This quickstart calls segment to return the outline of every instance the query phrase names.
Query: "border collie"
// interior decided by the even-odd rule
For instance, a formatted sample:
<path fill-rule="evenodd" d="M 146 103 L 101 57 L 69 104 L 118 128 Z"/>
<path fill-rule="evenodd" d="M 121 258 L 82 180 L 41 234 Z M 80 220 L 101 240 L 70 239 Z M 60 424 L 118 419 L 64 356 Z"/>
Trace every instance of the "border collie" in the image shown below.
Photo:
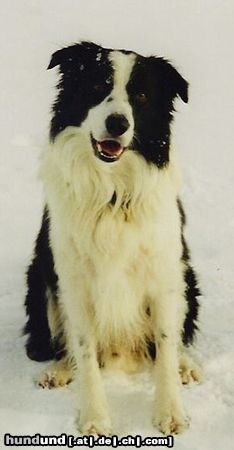
<path fill-rule="evenodd" d="M 59 66 L 58 95 L 53 107 L 49 146 L 42 158 L 40 172 L 45 194 L 45 208 L 41 227 L 36 243 L 34 257 L 27 273 L 28 290 L 25 304 L 28 318 L 24 331 L 29 335 L 26 347 L 29 358 L 39 361 L 54 359 L 53 365 L 42 374 L 39 383 L 42 387 L 54 387 L 64 385 L 77 377 L 80 389 L 78 428 L 84 434 L 107 435 L 111 433 L 111 423 L 100 371 L 101 367 L 115 364 L 130 371 L 140 362 L 155 362 L 154 375 L 156 390 L 153 406 L 153 422 L 164 434 L 181 433 L 188 425 L 181 398 L 181 384 L 200 379 L 199 369 L 186 352 L 186 346 L 192 343 L 197 327 L 199 289 L 184 236 L 185 215 L 179 197 L 180 177 L 175 152 L 170 143 L 170 126 L 173 116 L 173 102 L 178 95 L 186 104 L 188 100 L 188 84 L 168 61 L 160 57 L 145 57 L 131 51 L 107 49 L 90 42 L 83 42 L 55 51 L 47 69 Z"/>

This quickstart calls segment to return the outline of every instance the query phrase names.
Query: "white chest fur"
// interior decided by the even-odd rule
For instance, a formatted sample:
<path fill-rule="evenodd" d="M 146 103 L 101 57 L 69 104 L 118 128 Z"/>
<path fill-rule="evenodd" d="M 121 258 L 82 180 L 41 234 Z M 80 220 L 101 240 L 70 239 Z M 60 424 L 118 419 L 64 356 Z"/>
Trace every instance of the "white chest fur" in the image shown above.
<path fill-rule="evenodd" d="M 145 329 L 150 325 L 145 312 L 152 292 L 160 294 L 160 285 L 171 280 L 163 280 L 164 266 L 168 260 L 168 254 L 173 255 L 169 258 L 171 264 L 180 258 L 181 252 L 179 215 L 176 203 L 179 176 L 173 162 L 166 168 L 159 171 L 156 167 L 147 164 L 142 157 L 131 151 L 127 151 L 118 163 L 109 165 L 96 160 L 84 136 L 78 133 L 76 129 L 70 127 L 58 137 L 55 143 L 45 154 L 42 162 L 41 171 L 51 223 L 50 237 L 55 260 L 55 266 L 60 278 L 66 272 L 66 276 L 71 280 L 80 278 L 86 287 L 86 301 L 91 309 L 98 339 L 103 346 L 108 335 L 113 341 L 122 340 L 134 341 L 135 337 L 151 333 Z M 115 204 L 110 203 L 115 194 Z"/>

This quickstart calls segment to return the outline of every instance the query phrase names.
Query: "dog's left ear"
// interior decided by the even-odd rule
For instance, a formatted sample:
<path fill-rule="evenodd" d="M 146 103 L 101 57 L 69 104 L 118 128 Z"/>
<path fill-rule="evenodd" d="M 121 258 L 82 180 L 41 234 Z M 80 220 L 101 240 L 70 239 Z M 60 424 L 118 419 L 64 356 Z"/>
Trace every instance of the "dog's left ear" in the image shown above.
<path fill-rule="evenodd" d="M 174 67 L 170 65 L 170 69 L 171 73 L 172 81 L 173 82 L 176 89 L 176 92 L 185 103 L 188 103 L 188 89 L 189 85 L 188 83 L 179 73 Z"/>
<path fill-rule="evenodd" d="M 188 103 L 188 90 L 189 84 L 170 63 L 166 60 L 162 58 L 156 58 L 156 62 L 161 73 L 162 79 L 164 83 L 165 89 L 173 98 L 178 96 L 186 103 Z"/>

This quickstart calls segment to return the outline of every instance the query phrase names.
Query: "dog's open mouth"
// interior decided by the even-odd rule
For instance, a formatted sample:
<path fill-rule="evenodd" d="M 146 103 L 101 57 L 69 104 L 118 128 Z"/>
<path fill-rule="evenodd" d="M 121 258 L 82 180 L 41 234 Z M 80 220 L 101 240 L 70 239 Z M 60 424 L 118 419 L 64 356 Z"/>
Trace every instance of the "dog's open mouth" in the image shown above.
<path fill-rule="evenodd" d="M 124 150 L 124 149 L 118 141 L 110 139 L 102 140 L 103 141 L 98 141 L 91 137 L 92 141 L 93 149 L 94 147 L 95 154 L 98 158 L 105 162 L 114 162 L 118 160 L 122 154 Z"/>

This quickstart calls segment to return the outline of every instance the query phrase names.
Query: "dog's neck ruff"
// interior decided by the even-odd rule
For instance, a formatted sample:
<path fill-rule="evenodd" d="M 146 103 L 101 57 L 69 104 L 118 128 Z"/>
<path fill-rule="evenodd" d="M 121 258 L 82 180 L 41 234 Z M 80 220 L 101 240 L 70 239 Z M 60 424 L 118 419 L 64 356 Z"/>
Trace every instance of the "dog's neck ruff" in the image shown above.
<path fill-rule="evenodd" d="M 58 208 L 65 209 L 68 215 L 72 216 L 72 220 L 76 220 L 80 235 L 89 243 L 93 234 L 98 235 L 97 243 L 105 249 L 109 239 L 114 239 L 113 224 L 118 224 L 118 230 L 127 222 L 135 223 L 139 226 L 148 221 L 154 221 L 160 204 L 164 202 L 165 196 L 175 198 L 178 187 L 178 179 L 177 168 L 172 159 L 169 165 L 163 171 L 153 164 L 148 163 L 139 153 L 132 150 L 126 150 L 120 161 L 111 165 L 107 165 L 95 157 L 92 151 L 90 141 L 80 128 L 74 127 L 68 127 L 63 132 L 59 134 L 50 148 L 44 155 L 42 162 L 41 171 L 49 207 L 51 199 L 58 201 Z M 105 233 L 96 231 L 105 227 Z"/>

